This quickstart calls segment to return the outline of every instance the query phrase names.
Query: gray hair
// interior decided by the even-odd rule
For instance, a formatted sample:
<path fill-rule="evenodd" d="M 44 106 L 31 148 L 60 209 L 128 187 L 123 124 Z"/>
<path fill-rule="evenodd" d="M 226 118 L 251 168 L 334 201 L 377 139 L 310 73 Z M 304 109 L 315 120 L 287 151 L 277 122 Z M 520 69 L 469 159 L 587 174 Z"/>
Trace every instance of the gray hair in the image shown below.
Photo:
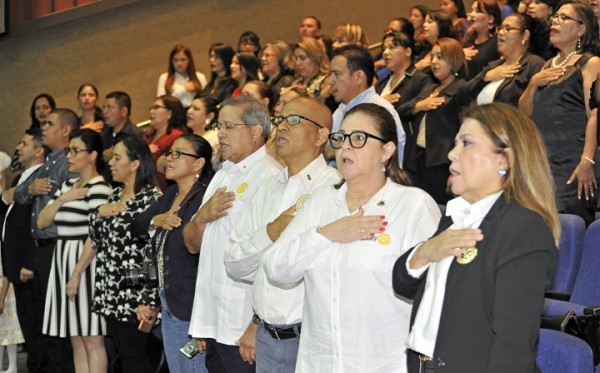
<path fill-rule="evenodd" d="M 265 140 L 268 139 L 271 125 L 271 117 L 268 109 L 263 102 L 251 96 L 243 95 L 228 98 L 222 102 L 220 108 L 221 110 L 227 106 L 234 106 L 239 107 L 242 111 L 239 118 L 247 125 L 261 125 L 263 129 L 262 135 Z"/>

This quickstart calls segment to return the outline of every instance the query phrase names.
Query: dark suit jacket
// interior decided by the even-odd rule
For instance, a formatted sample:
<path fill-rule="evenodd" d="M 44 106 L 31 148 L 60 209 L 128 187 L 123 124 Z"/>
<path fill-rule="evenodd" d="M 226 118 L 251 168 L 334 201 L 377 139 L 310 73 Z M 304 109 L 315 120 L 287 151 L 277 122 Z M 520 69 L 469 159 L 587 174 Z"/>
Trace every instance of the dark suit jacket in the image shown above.
<path fill-rule="evenodd" d="M 185 247 L 182 232 L 185 225 L 199 209 L 206 189 L 206 185 L 196 182 L 181 204 L 178 215 L 182 220 L 180 227 L 172 230 L 168 235 L 164 247 L 163 259 L 164 271 L 164 288 L 169 310 L 180 320 L 190 320 L 193 304 L 198 266 L 199 255 L 189 253 Z M 164 195 L 137 218 L 134 224 L 134 233 L 141 234 L 147 231 L 153 217 L 168 211 L 177 195 L 178 190 L 177 185 L 173 185 L 165 191 Z M 155 241 L 162 231 L 159 228 L 151 241 Z"/>
<path fill-rule="evenodd" d="M 501 102 L 513 105 L 514 107 L 518 107 L 518 102 L 520 97 L 526 88 L 532 76 L 540 71 L 545 61 L 540 57 L 525 51 L 520 60 L 521 68 L 517 74 L 511 78 L 505 79 L 498 88 L 494 96 L 494 102 Z M 499 59 L 489 63 L 478 75 L 469 82 L 469 84 L 473 83 L 471 94 L 473 100 L 475 100 L 480 91 L 490 82 L 484 82 L 483 78 L 487 72 L 503 63 L 504 59 Z"/>
<path fill-rule="evenodd" d="M 412 113 L 415 103 L 411 101 L 415 97 L 419 96 L 425 87 L 433 82 L 430 76 L 416 69 L 414 65 L 412 65 L 405 71 L 405 77 L 392 92 L 400 94 L 400 99 L 394 106 L 399 115 L 406 133 L 410 127 L 409 123 L 412 118 Z M 381 80 L 376 84 L 375 89 L 378 94 L 382 94 L 381 93 L 391 78 L 392 74 L 388 74 L 385 78 Z"/>
<path fill-rule="evenodd" d="M 6 221 L 5 235 L 5 239 L 2 243 L 2 261 L 4 273 L 10 282 L 15 283 L 23 283 L 20 279 L 20 268 L 26 268 L 30 270 L 35 270 L 34 259 L 34 255 L 36 247 L 31 232 L 31 222 L 32 204 L 24 205 L 15 203 L 12 208 L 8 216 L 5 216 L 9 206 L 0 200 L 0 215 L 4 216 Z M 28 179 L 35 180 L 37 170 L 30 175 Z M 20 177 L 13 180 L 12 187 L 16 186 Z"/>
<path fill-rule="evenodd" d="M 407 170 L 417 172 L 417 161 L 419 153 L 416 144 L 416 140 L 423 117 L 427 114 L 426 121 L 426 164 L 428 167 L 441 165 L 450 163 L 447 156 L 449 152 L 454 146 L 454 138 L 460 127 L 460 111 L 469 103 L 470 99 L 464 95 L 466 82 L 462 79 L 456 79 L 440 92 L 439 97 L 443 97 L 447 100 L 441 106 L 436 109 L 425 112 L 420 112 L 413 116 L 409 123 L 411 127 L 406 132 L 405 159 L 404 165 Z M 430 95 L 439 84 L 430 84 L 422 90 L 421 94 L 409 103 L 414 108 L 415 104 Z"/>
<path fill-rule="evenodd" d="M 506 202 L 502 195 L 491 209 L 480 225 L 485 239 L 477 244 L 478 255 L 470 264 L 462 265 L 453 260 L 449 270 L 439 329 L 433 358 L 436 365 L 436 372 L 485 372 L 489 373 L 532 372 L 536 370 L 535 364 L 540 317 L 544 301 L 544 292 L 552 277 L 558 254 L 553 237 L 548 227 L 540 216 L 514 202 Z M 407 256 L 414 248 L 396 261 L 393 273 L 393 285 L 395 292 L 414 301 L 411 319 L 411 328 L 423 295 L 427 272 L 419 279 L 411 278 L 406 269 Z M 449 217 L 444 217 L 440 223 L 438 233 L 448 228 L 453 223 Z"/>

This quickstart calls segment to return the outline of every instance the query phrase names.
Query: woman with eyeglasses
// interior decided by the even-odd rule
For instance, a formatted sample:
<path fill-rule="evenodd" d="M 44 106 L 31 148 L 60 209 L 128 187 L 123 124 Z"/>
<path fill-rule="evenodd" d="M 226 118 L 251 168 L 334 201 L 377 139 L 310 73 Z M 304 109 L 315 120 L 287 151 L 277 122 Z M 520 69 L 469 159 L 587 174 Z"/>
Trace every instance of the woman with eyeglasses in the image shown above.
<path fill-rule="evenodd" d="M 594 56 L 598 54 L 598 22 L 590 6 L 581 2 L 565 0 L 551 19 L 550 41 L 558 50 L 557 55 L 546 62 L 543 69 L 533 76 L 519 101 L 519 108 L 531 116 L 540 130 L 547 148 L 550 165 L 555 183 L 558 212 L 580 215 L 589 224 L 595 219 L 596 179 L 594 170 L 597 141 L 597 127 L 596 108 L 590 108 L 590 91 L 593 83 L 597 78 L 600 66 L 600 59 Z"/>
<path fill-rule="evenodd" d="M 375 89 L 378 94 L 393 104 L 401 119 L 405 133 L 410 130 L 409 119 L 412 109 L 409 103 L 412 99 L 419 95 L 425 86 L 432 83 L 432 79 L 426 74 L 417 69 L 413 63 L 415 45 L 412 39 L 404 33 L 398 32 L 388 32 L 383 39 L 383 58 L 390 73 L 376 84 Z"/>
<path fill-rule="evenodd" d="M 153 135 L 145 135 L 144 139 L 149 146 L 158 172 L 157 177 L 159 187 L 163 190 L 166 188 L 166 180 L 164 174 L 164 165 L 161 158 L 165 151 L 170 148 L 175 139 L 182 135 L 186 129 L 186 112 L 179 99 L 169 95 L 165 95 L 157 98 L 149 109 L 150 125 L 154 130 Z"/>
<path fill-rule="evenodd" d="M 498 51 L 503 55 L 500 59 L 490 62 L 471 82 L 477 82 L 477 88 L 471 91 L 478 105 L 493 102 L 505 102 L 517 108 L 519 99 L 529 83 L 533 75 L 540 71 L 545 61 L 537 54 L 544 51 L 547 46 L 548 30 L 546 22 L 531 17 L 525 14 L 513 13 L 503 20 L 498 32 Z"/>
<path fill-rule="evenodd" d="M 84 273 L 93 257 L 96 257 L 94 298 L 92 304 L 92 309 L 105 318 L 107 330 L 119 352 L 123 371 L 134 373 L 147 372 L 151 370 L 148 353 L 148 334 L 139 330 L 136 309 L 142 298 L 142 291 L 133 287 L 125 277 L 125 271 L 139 270 L 144 258 L 145 235 L 131 233 L 135 219 L 161 196 L 161 192 L 155 185 L 155 169 L 147 143 L 136 137 L 126 137 L 115 145 L 113 155 L 109 162 L 112 179 L 123 184 L 113 190 L 107 202 L 91 213 L 90 221 L 90 244 L 86 245 L 83 253 L 75 266 L 67 286 L 67 297 L 75 300 L 82 280 L 80 273 Z"/>
<path fill-rule="evenodd" d="M 204 359 L 205 354 L 198 354 L 190 360 L 178 350 L 190 340 L 188 333 L 194 297 L 199 254 L 190 254 L 185 247 L 182 234 L 183 226 L 189 222 L 200 206 L 207 186 L 214 174 L 211 163 L 212 149 L 209 143 L 202 137 L 192 134 L 185 134 L 178 138 L 164 155 L 166 161 L 165 176 L 176 183 L 167 189 L 162 197 L 141 215 L 134 230 L 154 232 L 152 239 L 147 250 L 152 250 L 159 275 L 158 287 L 155 291 L 160 301 L 143 300 L 137 310 L 138 319 L 152 322 L 160 309 L 162 313 L 161 326 L 166 357 L 171 372 L 207 372 Z"/>
<path fill-rule="evenodd" d="M 388 111 L 376 104 L 360 104 L 347 111 L 339 131 L 331 134 L 328 139 L 335 152 L 337 167 L 343 179 L 341 183 L 320 188 L 308 197 L 286 229 L 263 259 L 264 268 L 271 280 L 284 284 L 292 284 L 303 280 L 305 285 L 305 297 L 302 326 L 296 372 L 336 371 L 385 372 L 405 372 L 405 355 L 400 352 L 407 336 L 411 305 L 404 299 L 395 297 L 391 289 L 391 273 L 394 261 L 412 246 L 431 236 L 440 217 L 439 209 L 433 200 L 420 189 L 408 186 L 406 176 L 398 165 L 396 124 Z"/>
<path fill-rule="evenodd" d="M 95 209 L 107 201 L 111 188 L 98 171 L 102 161 L 102 142 L 99 134 L 89 129 L 71 132 L 69 147 L 66 148 L 68 168 L 71 173 L 78 174 L 77 178 L 67 180 L 56 193 L 48 204 L 39 214 L 37 224 L 42 229 L 54 225 L 59 233 L 53 256 L 44 312 L 43 333 L 51 337 L 70 338 L 76 372 L 107 372 L 107 357 L 104 345 L 105 323 L 102 316 L 94 312 L 91 307 L 95 282 L 95 260 L 90 258 L 89 266 L 84 271 L 79 271 L 76 265 L 85 250 L 84 245 L 90 245 L 89 236 L 89 217 Z M 66 285 L 70 276 L 77 276 L 81 278 L 74 297 L 68 299 Z"/>

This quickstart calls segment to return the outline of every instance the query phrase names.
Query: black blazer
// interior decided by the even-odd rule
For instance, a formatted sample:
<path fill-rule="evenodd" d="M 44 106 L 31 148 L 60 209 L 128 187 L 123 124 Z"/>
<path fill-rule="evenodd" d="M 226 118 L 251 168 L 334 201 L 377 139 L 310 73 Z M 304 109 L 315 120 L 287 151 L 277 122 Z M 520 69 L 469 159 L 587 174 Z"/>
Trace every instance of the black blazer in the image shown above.
<path fill-rule="evenodd" d="M 392 92 L 400 94 L 400 99 L 394 106 L 399 115 L 406 133 L 410 127 L 409 123 L 412 118 L 412 110 L 413 112 L 415 102 L 412 102 L 412 99 L 420 95 L 424 88 L 433 82 L 430 76 L 415 68 L 413 64 L 406 70 L 404 79 L 402 80 Z M 376 84 L 375 89 L 378 94 L 381 94 L 393 74 L 390 73 Z"/>
<path fill-rule="evenodd" d="M 24 205 L 16 203 L 13 206 L 8 216 L 5 216 L 9 206 L 0 200 L 0 215 L 6 219 L 6 240 L 2 242 L 2 261 L 4 274 L 11 283 L 23 283 L 20 279 L 20 268 L 26 268 L 33 271 L 36 271 L 34 258 L 36 247 L 35 243 L 31 234 L 31 222 L 32 204 Z M 35 179 L 39 168 L 29 176 L 28 180 Z M 12 187 L 16 186 L 21 176 L 13 180 Z"/>
<path fill-rule="evenodd" d="M 410 171 L 416 172 L 419 153 L 417 148 L 416 141 L 421 121 L 426 114 L 426 166 L 431 167 L 450 163 L 447 156 L 449 152 L 454 146 L 454 138 L 460 127 L 460 114 L 464 107 L 470 102 L 470 98 L 465 95 L 467 85 L 463 79 L 457 78 L 440 92 L 439 96 L 446 99 L 445 103 L 436 109 L 425 112 L 419 112 L 408 121 L 410 127 L 406 134 L 405 156 L 404 167 Z M 414 108 L 415 104 L 430 95 L 439 84 L 430 84 L 422 90 L 421 94 L 409 103 Z"/>
<path fill-rule="evenodd" d="M 514 107 L 518 107 L 519 98 L 527 87 L 532 76 L 539 72 L 543 66 L 545 61 L 540 57 L 525 51 L 520 60 L 521 68 L 517 74 L 511 78 L 505 79 L 500 85 L 496 91 L 493 100 L 495 102 L 501 102 L 513 105 Z M 503 63 L 505 59 L 499 59 L 489 63 L 477 76 L 472 79 L 469 83 L 474 83 L 473 88 L 471 91 L 472 99 L 475 100 L 480 91 L 490 82 L 484 82 L 483 78 L 487 72 Z"/>
<path fill-rule="evenodd" d="M 198 210 L 203 198 L 206 188 L 204 183 L 196 182 L 184 199 L 178 212 L 178 216 L 183 220 L 180 227 L 172 230 L 168 234 L 164 247 L 163 259 L 164 271 L 164 289 L 169 309 L 178 319 L 190 321 L 195 291 L 199 255 L 189 253 L 185 246 L 182 233 L 184 227 Z M 153 217 L 169 211 L 178 191 L 177 185 L 173 185 L 167 189 L 162 197 L 139 216 L 134 225 L 134 231 L 139 234 L 147 230 Z M 163 230 L 159 228 L 151 241 L 156 241 Z"/>
<path fill-rule="evenodd" d="M 449 269 L 439 329 L 434 352 L 435 371 L 444 373 L 485 372 L 490 373 L 523 372 L 534 372 L 541 311 L 544 303 L 544 291 L 552 278 L 556 263 L 558 252 L 549 228 L 540 216 L 514 202 L 507 202 L 502 195 L 483 220 L 480 226 L 485 239 L 477 244 L 478 256 L 470 263 L 462 266 L 454 260 Z M 419 279 L 411 278 L 406 269 L 407 257 L 414 248 L 398 259 L 393 270 L 393 285 L 395 292 L 414 301 L 411 319 L 411 328 L 421 302 L 426 281 L 427 272 Z M 451 218 L 443 217 L 437 234 L 448 228 L 452 223 Z M 409 368 L 415 364 L 415 354 L 409 354 Z"/>

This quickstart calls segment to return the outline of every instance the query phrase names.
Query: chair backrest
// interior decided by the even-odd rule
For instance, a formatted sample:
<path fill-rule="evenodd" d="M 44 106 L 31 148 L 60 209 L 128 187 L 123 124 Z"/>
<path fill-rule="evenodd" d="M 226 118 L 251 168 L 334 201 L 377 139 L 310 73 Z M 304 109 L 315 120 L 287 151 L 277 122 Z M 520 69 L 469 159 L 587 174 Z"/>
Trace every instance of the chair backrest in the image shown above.
<path fill-rule="evenodd" d="M 600 282 L 599 278 L 600 272 L 600 221 L 595 221 L 586 229 L 580 268 L 570 300 L 570 302 L 588 306 L 593 306 L 600 305 Z"/>
<path fill-rule="evenodd" d="M 593 356 L 592 350 L 586 342 L 574 336 L 561 332 L 553 330 L 541 329 L 539 335 L 538 353 L 536 361 L 542 372 L 547 373 L 581 373 L 594 371 Z"/>
<path fill-rule="evenodd" d="M 586 231 L 584 220 L 580 216 L 569 214 L 559 214 L 561 229 L 561 236 L 559 246 L 559 252 L 558 261 L 553 280 L 549 290 L 568 294 L 572 294 L 579 270 L 582 256 L 584 239 Z"/>

